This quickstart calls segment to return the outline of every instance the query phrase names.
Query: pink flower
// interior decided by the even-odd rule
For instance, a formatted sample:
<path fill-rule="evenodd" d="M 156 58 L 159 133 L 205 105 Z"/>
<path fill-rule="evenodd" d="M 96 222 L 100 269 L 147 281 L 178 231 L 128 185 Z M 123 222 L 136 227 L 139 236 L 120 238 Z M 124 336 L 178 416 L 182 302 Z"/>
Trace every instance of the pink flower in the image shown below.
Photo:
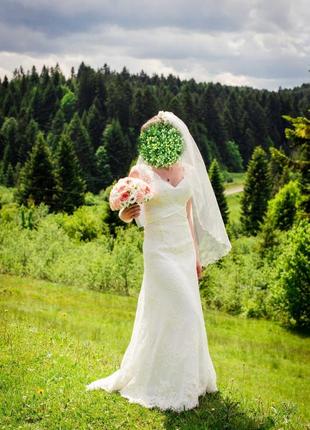
<path fill-rule="evenodd" d="M 120 201 L 126 201 L 130 195 L 130 192 L 126 191 L 127 192 L 122 193 L 120 197 Z"/>
<path fill-rule="evenodd" d="M 149 200 L 153 197 L 153 192 L 152 187 L 139 177 L 126 177 L 124 178 L 120 178 L 116 184 L 112 188 L 109 198 L 109 202 L 111 210 L 119 210 L 123 207 L 127 207 L 135 203 L 142 203 Z M 131 173 L 135 173 L 131 171 Z"/>

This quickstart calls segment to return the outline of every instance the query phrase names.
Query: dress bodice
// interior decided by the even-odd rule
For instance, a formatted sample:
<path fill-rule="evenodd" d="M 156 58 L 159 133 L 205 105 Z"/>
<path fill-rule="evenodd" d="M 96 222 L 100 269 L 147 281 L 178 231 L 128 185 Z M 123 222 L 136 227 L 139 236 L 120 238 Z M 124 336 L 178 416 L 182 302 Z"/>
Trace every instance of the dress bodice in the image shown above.
<path fill-rule="evenodd" d="M 151 184 L 154 191 L 154 195 L 152 199 L 144 203 L 144 207 L 145 225 L 160 221 L 163 222 L 164 220 L 175 219 L 175 216 L 187 217 L 186 208 L 186 204 L 191 195 L 191 188 L 189 179 L 190 171 L 190 165 L 183 163 L 184 171 L 183 177 L 176 186 L 175 186 L 161 178 L 155 171 L 150 168 Z"/>

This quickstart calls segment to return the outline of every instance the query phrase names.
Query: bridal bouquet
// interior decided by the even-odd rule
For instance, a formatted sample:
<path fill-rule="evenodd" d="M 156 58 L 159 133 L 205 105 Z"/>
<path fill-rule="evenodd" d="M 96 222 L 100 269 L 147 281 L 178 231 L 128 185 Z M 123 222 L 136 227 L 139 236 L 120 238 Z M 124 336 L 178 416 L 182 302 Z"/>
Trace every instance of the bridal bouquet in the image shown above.
<path fill-rule="evenodd" d="M 109 202 L 111 210 L 119 210 L 123 208 L 128 207 L 136 203 L 140 204 L 151 199 L 153 196 L 153 190 L 149 182 L 148 178 L 140 179 L 139 177 L 135 177 L 135 168 L 133 168 L 130 173 L 130 176 L 119 179 L 117 183 L 113 186 L 109 198 Z"/>

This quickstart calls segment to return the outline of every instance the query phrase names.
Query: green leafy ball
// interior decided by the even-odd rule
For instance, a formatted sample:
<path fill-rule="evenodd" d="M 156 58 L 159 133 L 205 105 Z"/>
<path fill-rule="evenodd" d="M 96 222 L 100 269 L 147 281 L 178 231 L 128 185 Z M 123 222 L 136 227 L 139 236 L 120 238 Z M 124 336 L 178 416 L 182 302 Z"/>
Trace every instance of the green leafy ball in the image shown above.
<path fill-rule="evenodd" d="M 177 162 L 184 150 L 184 141 L 181 132 L 172 125 L 166 122 L 158 122 L 151 125 L 140 133 L 138 140 L 138 152 L 147 164 L 156 167 L 167 167 Z"/>

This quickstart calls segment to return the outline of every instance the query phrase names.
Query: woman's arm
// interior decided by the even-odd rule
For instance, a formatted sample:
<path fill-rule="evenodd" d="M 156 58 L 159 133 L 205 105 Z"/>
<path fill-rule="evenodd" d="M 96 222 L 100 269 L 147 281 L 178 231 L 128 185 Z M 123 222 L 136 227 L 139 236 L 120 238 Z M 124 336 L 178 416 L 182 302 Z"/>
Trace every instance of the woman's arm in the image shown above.
<path fill-rule="evenodd" d="M 196 258 L 196 265 L 198 278 L 202 277 L 201 276 L 202 268 L 200 261 L 199 250 L 197 241 L 196 237 L 193 223 L 192 210 L 192 198 L 190 198 L 187 202 L 186 208 L 187 212 L 187 216 L 191 231 L 195 248 Z"/>

